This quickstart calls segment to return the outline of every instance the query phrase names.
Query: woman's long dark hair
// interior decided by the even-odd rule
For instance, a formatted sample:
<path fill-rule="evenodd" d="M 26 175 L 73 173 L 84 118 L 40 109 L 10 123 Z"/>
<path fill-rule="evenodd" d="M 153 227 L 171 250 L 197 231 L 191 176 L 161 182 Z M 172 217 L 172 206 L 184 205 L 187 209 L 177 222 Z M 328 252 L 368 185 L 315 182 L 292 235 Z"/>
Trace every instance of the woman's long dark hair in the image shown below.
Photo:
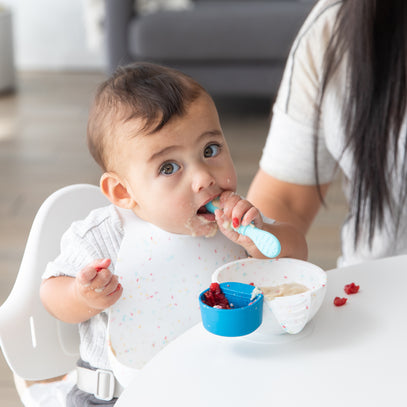
<path fill-rule="evenodd" d="M 350 206 L 355 218 L 355 247 L 357 244 L 363 223 L 368 225 L 369 244 L 371 245 L 376 227 L 383 227 L 385 207 L 389 208 L 391 214 L 396 217 L 400 215 L 391 194 L 392 179 L 389 170 L 397 165 L 398 141 L 402 124 L 406 114 L 407 96 L 407 0 L 343 0 L 338 16 L 335 32 L 325 56 L 325 70 L 321 96 L 321 102 L 328 83 L 340 61 L 345 57 L 348 62 L 347 74 L 348 82 L 348 90 L 342 113 L 346 138 L 346 147 L 351 151 L 355 165 L 352 183 Z M 405 198 L 407 189 L 406 152 L 407 146 L 404 146 L 402 167 L 404 176 L 402 183 L 401 199 Z M 393 157 L 386 153 L 390 150 L 395 152 Z"/>

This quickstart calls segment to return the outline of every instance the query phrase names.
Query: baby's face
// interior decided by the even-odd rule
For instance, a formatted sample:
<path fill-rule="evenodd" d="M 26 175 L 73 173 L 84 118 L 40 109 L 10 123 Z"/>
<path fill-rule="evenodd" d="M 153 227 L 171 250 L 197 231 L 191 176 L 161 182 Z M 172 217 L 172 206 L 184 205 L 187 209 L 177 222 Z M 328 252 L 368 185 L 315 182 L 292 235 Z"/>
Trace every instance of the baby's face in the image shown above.
<path fill-rule="evenodd" d="M 202 207 L 225 190 L 235 191 L 237 183 L 236 174 L 229 150 L 220 125 L 218 115 L 213 102 L 205 93 L 189 106 L 186 115 L 180 118 L 174 118 L 156 133 L 131 137 L 132 131 L 136 134 L 142 123 L 138 120 L 125 124 L 125 131 L 130 137 L 121 137 L 126 140 L 117 148 L 121 162 L 118 173 L 124 181 L 128 191 L 136 203 L 133 210 L 139 217 L 169 232 L 199 236 L 213 235 L 217 229 L 213 214 L 203 213 Z"/>

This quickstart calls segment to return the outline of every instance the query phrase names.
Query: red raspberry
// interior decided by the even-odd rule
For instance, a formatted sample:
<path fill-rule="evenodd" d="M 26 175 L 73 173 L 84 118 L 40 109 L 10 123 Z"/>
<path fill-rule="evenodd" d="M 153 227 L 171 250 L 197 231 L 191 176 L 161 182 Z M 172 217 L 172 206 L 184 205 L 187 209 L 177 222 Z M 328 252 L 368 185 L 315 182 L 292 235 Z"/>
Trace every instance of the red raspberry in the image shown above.
<path fill-rule="evenodd" d="M 204 303 L 209 306 L 214 307 L 225 309 L 230 309 L 230 305 L 227 299 L 221 290 L 220 286 L 218 283 L 214 282 L 213 284 L 212 282 L 208 291 L 204 293 Z"/>
<path fill-rule="evenodd" d="M 360 287 L 359 285 L 355 285 L 355 283 L 351 282 L 353 283 L 348 284 L 344 286 L 344 290 L 346 294 L 354 294 L 358 292 Z"/>
<path fill-rule="evenodd" d="M 340 307 L 338 306 L 342 306 L 346 304 L 347 300 L 347 298 L 345 298 L 335 297 L 334 301 L 334 305 Z"/>

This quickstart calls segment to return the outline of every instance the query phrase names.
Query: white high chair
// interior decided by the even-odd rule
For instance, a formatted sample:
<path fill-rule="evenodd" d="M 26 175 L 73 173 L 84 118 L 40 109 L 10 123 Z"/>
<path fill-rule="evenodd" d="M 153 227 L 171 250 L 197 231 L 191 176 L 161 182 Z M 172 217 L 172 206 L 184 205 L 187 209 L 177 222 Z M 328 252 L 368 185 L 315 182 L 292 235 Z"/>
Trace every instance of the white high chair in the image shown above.
<path fill-rule="evenodd" d="M 78 184 L 65 187 L 55 192 L 44 201 L 35 217 L 27 242 L 20 268 L 13 288 L 8 298 L 0 307 L 0 344 L 7 363 L 15 375 L 27 380 L 43 380 L 63 375 L 74 369 L 79 353 L 79 338 L 77 325 L 64 323 L 51 316 L 42 305 L 39 294 L 42 274 L 45 270 L 47 263 L 58 255 L 61 236 L 74 220 L 84 219 L 92 209 L 103 206 L 110 203 L 97 186 L 85 184 Z"/>

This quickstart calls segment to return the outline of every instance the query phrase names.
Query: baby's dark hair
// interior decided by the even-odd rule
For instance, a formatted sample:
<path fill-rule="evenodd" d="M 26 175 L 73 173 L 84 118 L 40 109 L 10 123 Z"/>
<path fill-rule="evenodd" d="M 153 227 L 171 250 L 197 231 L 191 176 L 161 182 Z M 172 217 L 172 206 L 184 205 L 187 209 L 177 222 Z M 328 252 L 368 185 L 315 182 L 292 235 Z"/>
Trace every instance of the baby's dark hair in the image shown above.
<path fill-rule="evenodd" d="M 161 129 L 174 117 L 181 117 L 185 114 L 187 107 L 202 94 L 206 92 L 203 87 L 190 77 L 174 69 L 150 63 L 141 62 L 118 68 L 109 79 L 100 84 L 96 93 L 89 117 L 87 131 L 87 138 L 89 150 L 94 159 L 101 167 L 105 171 L 109 170 L 108 146 L 112 146 L 116 143 L 115 134 L 117 125 L 133 119 L 141 119 L 145 122 L 142 130 L 151 134 Z"/>

